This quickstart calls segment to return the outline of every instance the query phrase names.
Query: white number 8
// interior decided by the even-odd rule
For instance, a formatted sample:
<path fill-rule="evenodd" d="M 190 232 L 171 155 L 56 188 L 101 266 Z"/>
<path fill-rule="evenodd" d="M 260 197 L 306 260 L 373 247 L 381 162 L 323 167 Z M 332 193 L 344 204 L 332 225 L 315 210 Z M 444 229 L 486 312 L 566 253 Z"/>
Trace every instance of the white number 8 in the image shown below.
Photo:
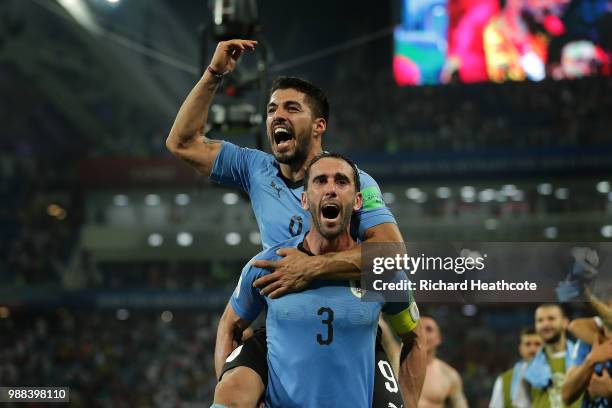
<path fill-rule="evenodd" d="M 385 386 L 388 391 L 394 393 L 398 393 L 398 386 L 391 367 L 389 363 L 384 360 L 380 360 L 377 365 L 381 373 L 389 382 L 385 382 Z"/>

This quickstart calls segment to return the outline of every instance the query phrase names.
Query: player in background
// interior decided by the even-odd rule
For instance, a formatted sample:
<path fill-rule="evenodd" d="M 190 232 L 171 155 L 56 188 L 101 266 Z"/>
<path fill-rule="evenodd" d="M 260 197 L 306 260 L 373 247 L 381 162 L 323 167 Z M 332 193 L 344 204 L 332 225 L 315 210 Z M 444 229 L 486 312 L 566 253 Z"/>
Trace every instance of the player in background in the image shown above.
<path fill-rule="evenodd" d="M 427 367 L 425 379 L 420 399 L 418 403 L 418 408 L 443 408 L 448 401 L 453 408 L 467 408 L 468 406 L 463 390 L 462 380 L 457 371 L 449 365 L 436 357 L 436 352 L 442 341 L 441 332 L 437 323 L 432 317 L 421 317 L 421 325 L 423 329 L 427 345 L 428 353 Z"/>
<path fill-rule="evenodd" d="M 300 197 L 306 164 L 323 149 L 321 145 L 329 114 L 329 107 L 325 96 L 319 89 L 304 81 L 288 78 L 273 91 L 268 104 L 266 126 L 272 155 L 257 150 L 241 148 L 228 142 L 212 140 L 202 134 L 211 103 L 222 77 L 234 70 L 238 60 L 245 51 L 255 50 L 256 42 L 248 40 L 231 40 L 219 43 L 209 66 L 181 106 L 166 142 L 167 147 L 172 153 L 215 181 L 231 187 L 241 188 L 249 194 L 265 248 L 304 233 L 309 227 L 310 219 L 300 206 Z M 305 288 L 314 278 L 325 279 L 354 280 L 360 278 L 361 246 L 357 245 L 349 250 L 311 257 L 295 249 L 280 248 L 279 254 L 283 257 L 271 264 L 258 265 L 275 271 L 255 282 L 263 294 L 273 298 Z M 352 219 L 363 242 L 403 242 L 393 217 L 385 205 L 378 187 L 372 178 L 360 171 L 364 206 Z M 264 379 L 252 367 L 256 358 L 266 358 L 259 346 L 265 346 L 265 332 L 263 340 L 253 347 L 253 358 L 224 375 L 220 389 L 225 385 L 226 394 L 237 406 L 253 406 L 264 389 Z M 411 367 L 410 376 L 398 379 L 409 406 L 416 406 L 424 375 L 425 349 L 418 336 L 406 360 Z M 227 308 L 220 322 L 215 358 L 216 373 L 220 373 L 227 357 L 237 345 L 233 335 L 224 327 Z M 388 379 L 377 374 L 377 383 L 386 384 Z M 380 405 L 387 407 L 385 396 Z M 243 347 L 251 348 L 248 340 Z M 381 391 L 388 394 L 388 386 Z"/>
<path fill-rule="evenodd" d="M 535 310 L 535 329 L 544 342 L 544 346 L 529 363 L 524 378 L 531 388 L 532 408 L 561 408 L 565 406 L 562 399 L 561 390 L 571 359 L 571 355 L 574 343 L 566 337 L 566 331 L 568 324 L 568 320 L 561 306 L 557 304 L 550 303 L 541 305 Z M 580 399 L 570 406 L 576 408 L 580 407 Z"/>
<path fill-rule="evenodd" d="M 531 406 L 529 391 L 523 379 L 525 371 L 529 363 L 537 353 L 542 345 L 542 340 L 536 332 L 534 328 L 529 327 L 522 330 L 520 334 L 520 341 L 518 349 L 521 360 L 514 365 L 514 367 L 506 371 L 498 376 L 494 384 L 492 395 L 488 408 L 530 408 Z"/>
<path fill-rule="evenodd" d="M 583 395 L 582 408 L 608 408 L 612 406 L 612 295 L 608 294 L 607 304 L 599 300 L 587 290 L 586 295 L 597 316 L 592 319 L 596 329 L 589 333 L 585 330 L 581 334 L 586 337 L 590 337 L 591 342 L 586 342 L 581 339 L 577 342 L 572 354 L 572 360 L 564 383 L 562 387 L 562 396 L 565 404 L 570 404 Z M 585 329 L 578 324 L 569 326 L 580 329 Z"/>

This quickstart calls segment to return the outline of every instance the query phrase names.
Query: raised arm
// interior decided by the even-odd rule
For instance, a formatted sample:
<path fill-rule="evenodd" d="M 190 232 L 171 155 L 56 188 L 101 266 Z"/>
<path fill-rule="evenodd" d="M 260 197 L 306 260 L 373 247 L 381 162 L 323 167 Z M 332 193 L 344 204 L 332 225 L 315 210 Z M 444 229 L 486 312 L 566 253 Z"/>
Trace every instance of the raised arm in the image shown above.
<path fill-rule="evenodd" d="M 593 344 L 595 338 L 598 333 L 603 333 L 601 329 L 597 325 L 594 318 L 586 317 L 588 318 L 580 318 L 572 320 L 568 326 L 568 330 L 578 339 L 588 344 Z"/>
<path fill-rule="evenodd" d="M 172 154 L 186 162 L 204 175 L 210 175 L 213 163 L 219 152 L 221 146 L 221 142 L 209 139 L 204 134 L 204 127 L 207 119 L 210 106 L 221 79 L 214 75 L 207 69 L 185 100 L 180 108 L 166 142 L 166 146 Z M 245 50 L 254 50 L 257 43 L 256 41 L 236 39 L 222 42 L 218 44 L 209 66 L 215 73 L 224 74 L 231 72 L 235 69 L 237 61 Z"/>

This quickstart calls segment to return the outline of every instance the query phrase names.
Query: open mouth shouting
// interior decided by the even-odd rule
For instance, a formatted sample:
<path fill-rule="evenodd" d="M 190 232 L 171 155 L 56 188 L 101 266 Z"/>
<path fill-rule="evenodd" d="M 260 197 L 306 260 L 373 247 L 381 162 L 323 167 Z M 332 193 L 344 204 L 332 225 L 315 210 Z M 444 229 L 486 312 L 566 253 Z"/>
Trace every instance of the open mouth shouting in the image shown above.
<path fill-rule="evenodd" d="M 321 216 L 322 220 L 328 223 L 334 223 L 338 221 L 340 217 L 341 211 L 341 207 L 338 203 L 332 202 L 327 202 L 321 206 Z"/>
<path fill-rule="evenodd" d="M 273 135 L 274 141 L 277 147 L 277 150 L 281 151 L 286 150 L 290 148 L 295 139 L 292 130 L 288 126 L 284 125 L 277 125 L 273 127 Z"/>

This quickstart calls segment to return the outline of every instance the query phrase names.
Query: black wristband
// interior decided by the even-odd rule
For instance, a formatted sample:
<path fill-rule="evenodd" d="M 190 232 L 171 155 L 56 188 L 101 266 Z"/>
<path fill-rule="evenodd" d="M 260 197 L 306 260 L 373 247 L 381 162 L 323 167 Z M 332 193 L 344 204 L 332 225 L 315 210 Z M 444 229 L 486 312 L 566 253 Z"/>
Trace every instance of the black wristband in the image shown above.
<path fill-rule="evenodd" d="M 220 73 L 209 66 L 208 65 L 207 70 L 208 72 L 216 78 L 221 79 L 229 72 Z"/>

